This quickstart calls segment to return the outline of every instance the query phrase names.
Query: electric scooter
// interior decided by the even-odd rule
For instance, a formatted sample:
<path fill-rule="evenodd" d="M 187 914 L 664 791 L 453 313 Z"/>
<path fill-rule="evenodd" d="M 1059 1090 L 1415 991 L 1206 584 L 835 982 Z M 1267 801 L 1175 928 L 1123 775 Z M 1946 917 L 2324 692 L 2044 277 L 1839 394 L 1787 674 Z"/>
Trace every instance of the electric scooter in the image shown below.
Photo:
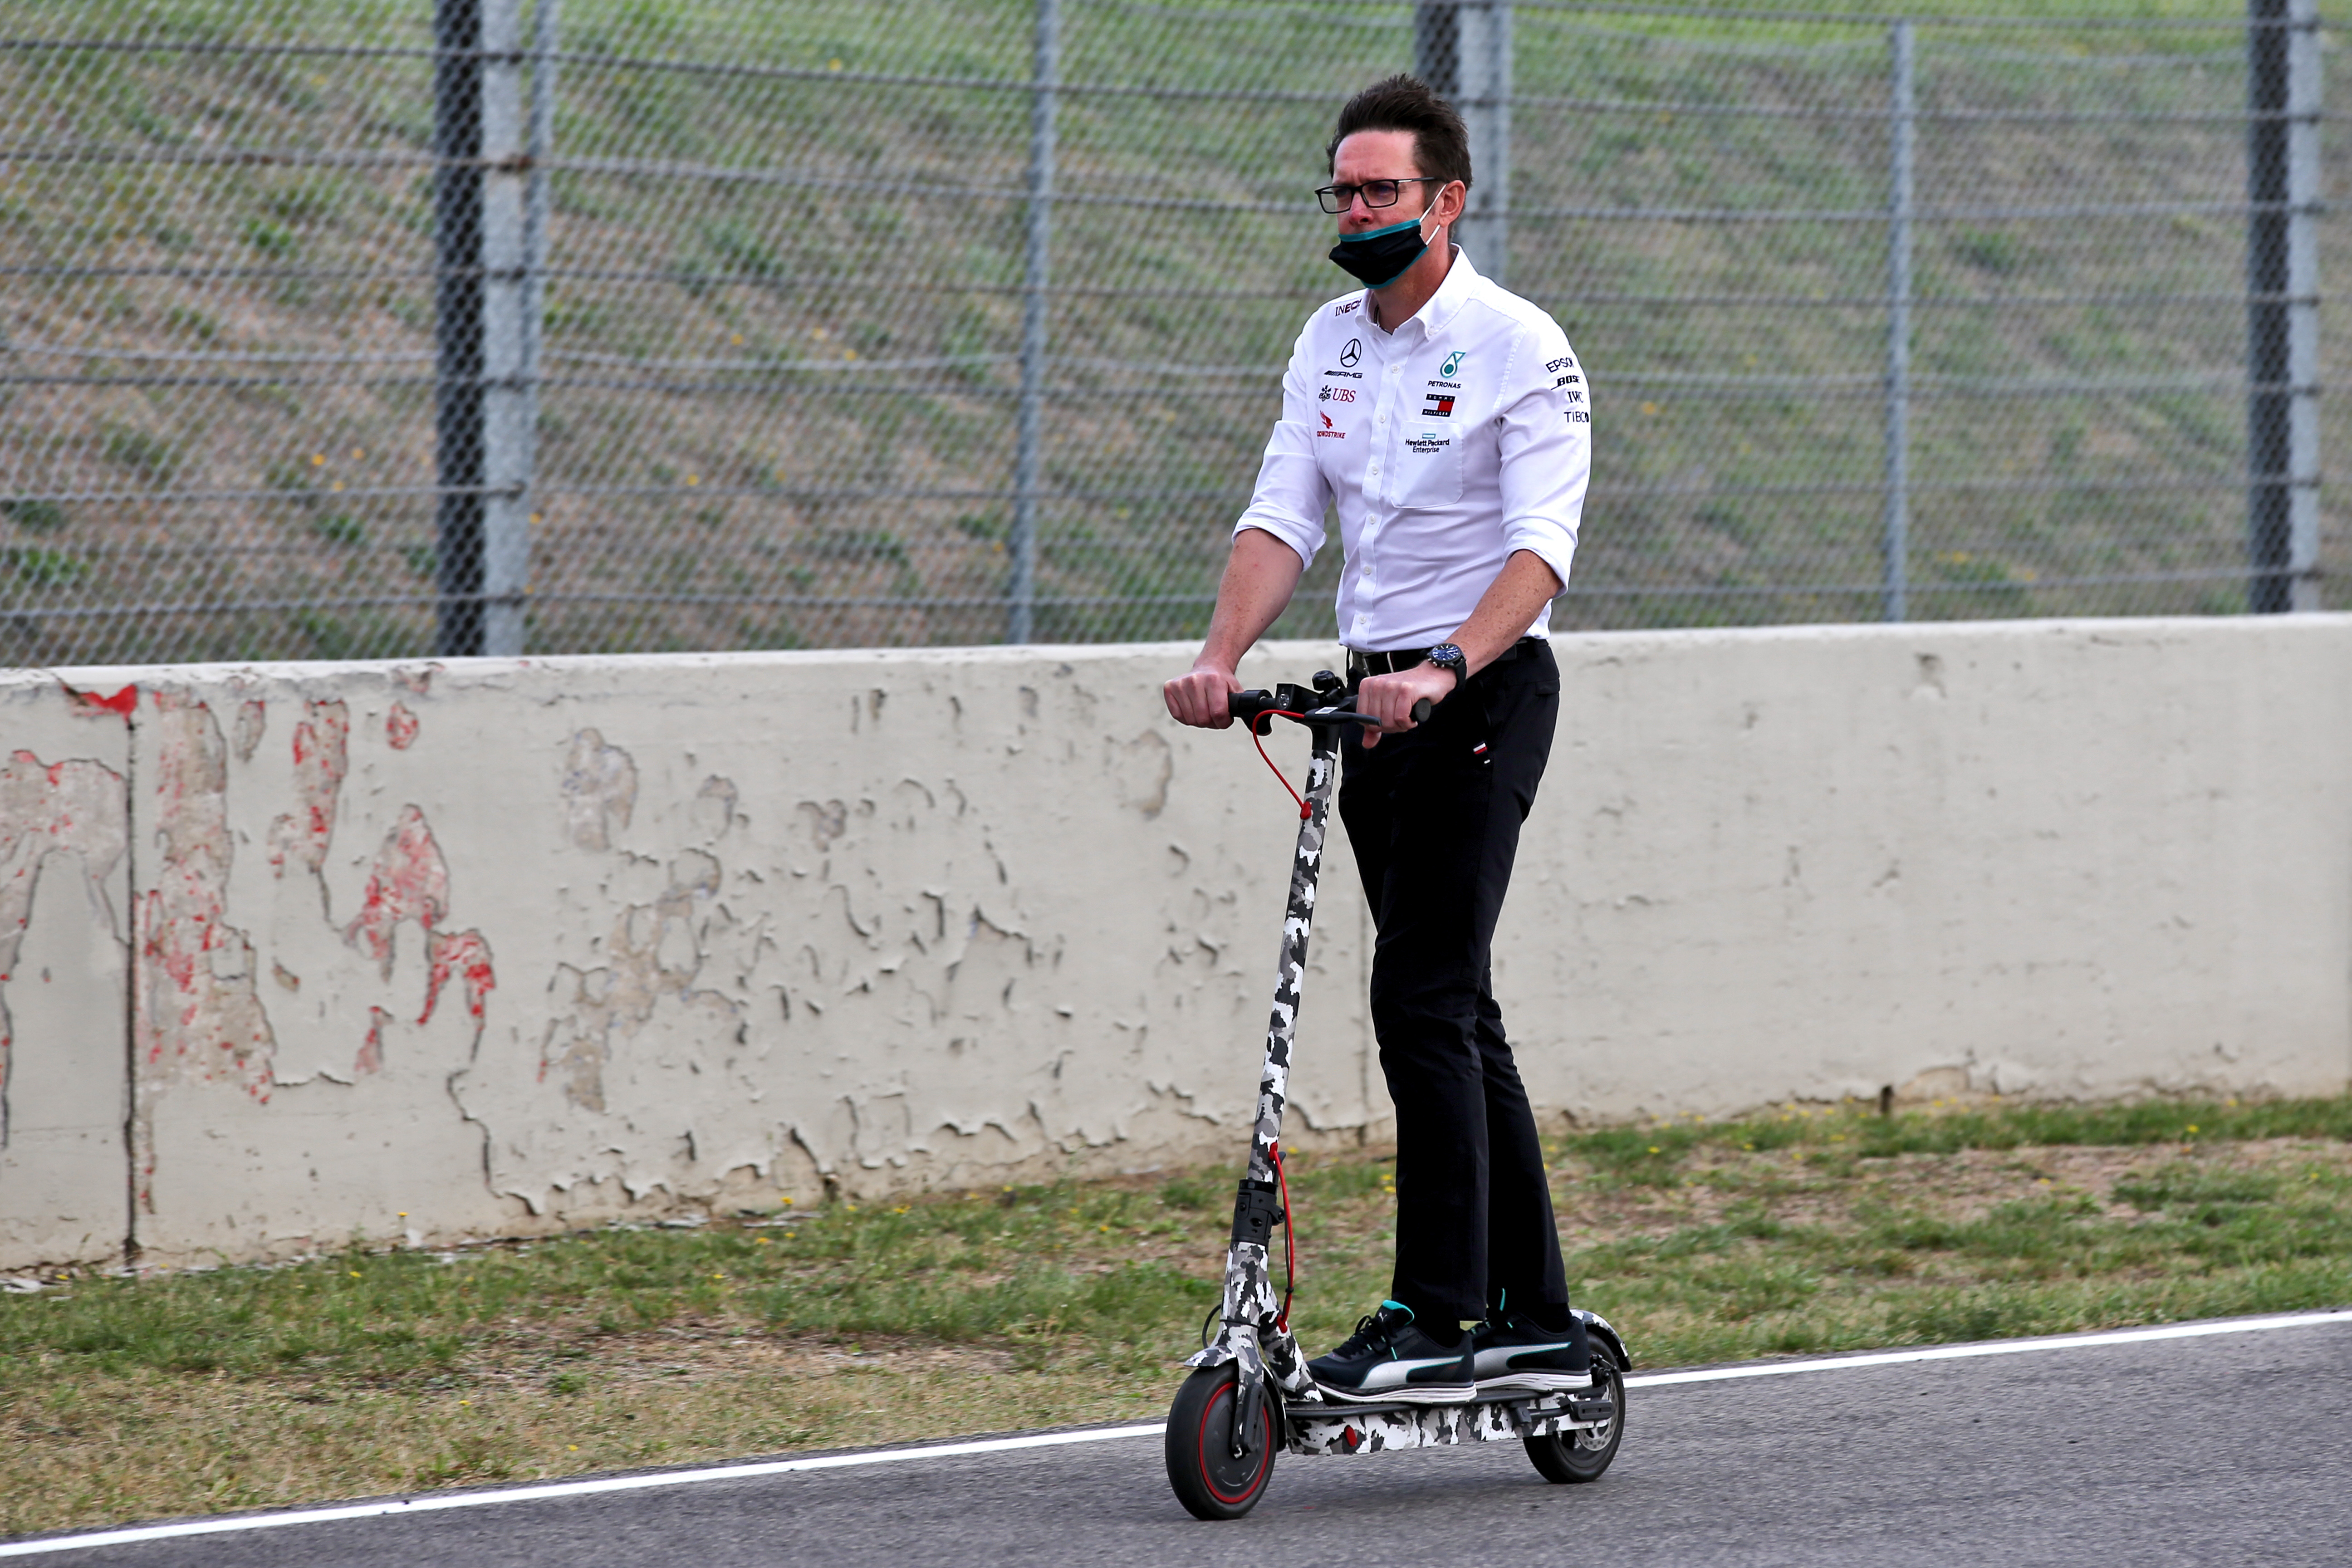
<path fill-rule="evenodd" d="M 1277 1454 L 1344 1455 L 1517 1438 L 1540 1474 L 1557 1484 L 1597 1481 L 1613 1459 L 1622 1438 L 1628 1356 L 1617 1331 L 1593 1312 L 1577 1309 L 1591 1347 L 1592 1378 L 1590 1387 L 1542 1393 L 1509 1392 L 1453 1405 L 1344 1402 L 1324 1396 L 1287 1325 L 1295 1258 L 1279 1139 L 1340 735 L 1347 725 L 1377 722 L 1357 712 L 1339 676 L 1324 669 L 1306 688 L 1290 683 L 1232 695 L 1231 712 L 1245 722 L 1260 748 L 1278 716 L 1309 730 L 1312 747 L 1291 882 L 1246 1173 L 1238 1184 L 1216 1333 L 1185 1363 L 1194 1369 L 1175 1395 L 1165 1434 L 1165 1464 L 1175 1496 L 1197 1519 L 1227 1521 L 1246 1515 L 1265 1494 Z M 1286 1287 L 1277 1300 L 1271 1268 L 1271 1237 L 1277 1224 L 1284 1229 Z M 1426 721 L 1431 705 L 1424 699 L 1412 711 L 1415 722 Z"/>

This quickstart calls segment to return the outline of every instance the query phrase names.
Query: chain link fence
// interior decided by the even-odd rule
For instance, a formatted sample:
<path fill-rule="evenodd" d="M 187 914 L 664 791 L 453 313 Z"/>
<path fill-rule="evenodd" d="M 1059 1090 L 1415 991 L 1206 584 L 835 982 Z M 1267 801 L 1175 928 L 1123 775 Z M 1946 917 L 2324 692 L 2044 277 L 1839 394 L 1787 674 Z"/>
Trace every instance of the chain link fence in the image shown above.
<path fill-rule="evenodd" d="M 2320 73 L 2341 68 L 2306 0 L 2257 0 L 2253 19 L 1883 16 L 1551 3 L 1421 5 L 1345 0 L 17 0 L 0 45 L 0 659 L 26 664 L 1153 638 L 1197 636 L 1278 400 L 1279 372 L 1305 312 L 1343 290 L 1311 195 L 1337 103 L 1379 75 L 1418 67 L 1463 101 L 1483 149 L 1466 248 L 1564 324 L 1593 384 L 1597 465 L 1577 571 L 1554 625 L 1588 627 L 2075 614 L 2225 613 L 2347 604 L 2344 511 L 2321 508 L 2319 460 L 2345 416 L 2319 400 L 2318 344 L 2347 340 L 2316 280 L 2347 260 L 2318 162 Z M 1329 636 L 1336 547 L 1316 563 L 1281 631 Z"/>

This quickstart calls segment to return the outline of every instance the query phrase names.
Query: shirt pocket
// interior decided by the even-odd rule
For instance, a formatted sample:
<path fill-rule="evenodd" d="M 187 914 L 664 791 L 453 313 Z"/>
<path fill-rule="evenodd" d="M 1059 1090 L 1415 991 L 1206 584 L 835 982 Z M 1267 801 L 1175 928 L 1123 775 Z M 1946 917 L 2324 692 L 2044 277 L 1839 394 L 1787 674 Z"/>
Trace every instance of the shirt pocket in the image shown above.
<path fill-rule="evenodd" d="M 1458 505 L 1464 493 L 1464 450 L 1467 431 L 1452 419 L 1416 418 L 1407 422 L 1394 462 L 1393 503 L 1402 510 L 1436 510 Z"/>

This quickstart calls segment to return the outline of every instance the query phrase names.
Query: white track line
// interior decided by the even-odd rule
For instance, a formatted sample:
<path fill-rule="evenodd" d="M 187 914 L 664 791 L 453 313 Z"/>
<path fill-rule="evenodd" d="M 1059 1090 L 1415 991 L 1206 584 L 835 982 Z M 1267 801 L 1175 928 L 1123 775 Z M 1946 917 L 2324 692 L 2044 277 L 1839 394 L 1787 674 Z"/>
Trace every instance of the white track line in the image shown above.
<path fill-rule="evenodd" d="M 2251 1332 L 2352 1321 L 2352 1310 L 2019 1340 L 1994 1342 L 1898 1352 L 1868 1353 L 1806 1361 L 1742 1365 L 1629 1376 L 1628 1387 L 1657 1386 L 1780 1375 L 1802 1373 L 1980 1357 Z"/>
<path fill-rule="evenodd" d="M 201 1520 L 0 1543 L 0 1558 L 49 1553 L 161 1540 L 653 1489 L 808 1471 L 1161 1436 L 1165 1423 L 1149 1424 L 653 1473 L 272 1513 Z M 2351 1310 L 2073 1335 L 1636 1375 L 1626 1379 L 1629 1387 L 1647 1387 L 2272 1331 L 2352 1321 Z"/>

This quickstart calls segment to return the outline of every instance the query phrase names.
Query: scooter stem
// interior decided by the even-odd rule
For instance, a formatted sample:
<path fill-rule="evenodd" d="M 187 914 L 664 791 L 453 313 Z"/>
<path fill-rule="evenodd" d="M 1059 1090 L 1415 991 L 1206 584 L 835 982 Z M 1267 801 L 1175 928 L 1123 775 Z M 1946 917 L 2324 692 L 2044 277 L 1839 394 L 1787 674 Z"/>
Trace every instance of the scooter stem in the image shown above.
<path fill-rule="evenodd" d="M 1329 807 L 1338 768 L 1338 726 L 1311 726 L 1312 750 L 1305 799 L 1307 809 L 1299 826 L 1246 1174 L 1239 1184 L 1225 1275 L 1220 1330 L 1213 1342 L 1188 1361 L 1193 1367 L 1238 1363 L 1234 1430 L 1236 1451 L 1255 1440 L 1256 1415 L 1268 1376 L 1285 1394 L 1310 1400 L 1319 1397 L 1291 1335 L 1280 1321 L 1281 1310 L 1270 1271 L 1272 1226 L 1282 1219 L 1274 1151 L 1280 1136 L 1318 878 L 1324 852 Z"/>
<path fill-rule="evenodd" d="M 1303 795 L 1308 808 L 1298 831 L 1263 1068 L 1248 1170 L 1251 1180 L 1273 1184 L 1276 1179 L 1273 1151 L 1279 1139 L 1319 872 L 1326 842 L 1328 810 L 1337 771 L 1338 727 L 1315 727 L 1307 785 Z"/>

